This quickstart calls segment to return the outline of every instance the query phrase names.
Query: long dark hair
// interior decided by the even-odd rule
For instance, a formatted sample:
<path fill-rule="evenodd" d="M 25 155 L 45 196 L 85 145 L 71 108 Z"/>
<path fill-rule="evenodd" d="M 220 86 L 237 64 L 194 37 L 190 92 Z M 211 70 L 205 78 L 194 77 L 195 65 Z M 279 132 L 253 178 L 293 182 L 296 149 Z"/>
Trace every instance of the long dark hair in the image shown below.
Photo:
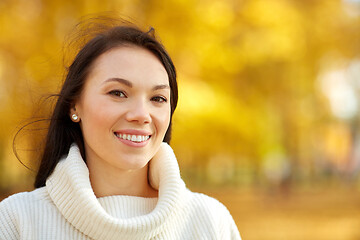
<path fill-rule="evenodd" d="M 146 32 L 141 30 L 133 24 L 121 24 L 123 25 L 113 26 L 108 28 L 104 27 L 99 31 L 80 49 L 69 68 L 63 85 L 60 92 L 51 118 L 43 152 L 34 185 L 37 188 L 45 186 L 46 179 L 52 172 L 63 155 L 67 154 L 72 143 L 76 143 L 80 149 L 81 154 L 85 160 L 83 136 L 79 124 L 72 122 L 69 116 L 70 110 L 76 100 L 80 95 L 83 89 L 88 74 L 91 70 L 92 63 L 102 54 L 115 47 L 126 45 L 134 45 L 149 50 L 160 60 L 167 72 L 171 91 L 170 101 L 171 109 L 171 113 L 170 124 L 163 141 L 169 143 L 171 138 L 171 122 L 172 116 L 177 105 L 178 95 L 178 91 L 175 67 L 169 55 L 162 44 L 156 39 L 153 28 Z"/>

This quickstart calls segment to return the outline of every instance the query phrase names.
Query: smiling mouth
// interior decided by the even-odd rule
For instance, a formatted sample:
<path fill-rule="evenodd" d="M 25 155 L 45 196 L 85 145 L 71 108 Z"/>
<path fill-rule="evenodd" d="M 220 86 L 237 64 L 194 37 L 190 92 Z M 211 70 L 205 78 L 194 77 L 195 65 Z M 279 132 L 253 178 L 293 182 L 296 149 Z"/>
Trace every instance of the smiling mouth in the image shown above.
<path fill-rule="evenodd" d="M 146 141 L 150 138 L 151 138 L 151 135 L 139 135 L 123 134 L 114 132 L 115 136 L 122 139 L 138 143 Z"/>

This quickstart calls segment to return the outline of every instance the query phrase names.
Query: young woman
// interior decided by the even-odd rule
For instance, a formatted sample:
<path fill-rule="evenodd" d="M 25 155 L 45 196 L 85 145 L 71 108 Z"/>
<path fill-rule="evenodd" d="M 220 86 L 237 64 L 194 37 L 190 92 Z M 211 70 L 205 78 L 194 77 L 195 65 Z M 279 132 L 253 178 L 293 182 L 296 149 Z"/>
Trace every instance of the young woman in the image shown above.
<path fill-rule="evenodd" d="M 177 104 L 178 94 L 175 68 L 169 56 L 163 47 L 150 32 L 144 32 L 133 26 L 124 25 L 105 29 L 88 41 L 78 53 L 70 67 L 53 112 L 39 169 L 36 178 L 34 191 L 15 194 L 0 202 L 0 239 L 177 239 L 241 239 L 238 230 L 229 212 L 219 201 L 202 194 L 194 193 L 187 189 L 180 176 L 178 164 L 172 149 L 168 144 L 171 136 L 171 119 Z"/>

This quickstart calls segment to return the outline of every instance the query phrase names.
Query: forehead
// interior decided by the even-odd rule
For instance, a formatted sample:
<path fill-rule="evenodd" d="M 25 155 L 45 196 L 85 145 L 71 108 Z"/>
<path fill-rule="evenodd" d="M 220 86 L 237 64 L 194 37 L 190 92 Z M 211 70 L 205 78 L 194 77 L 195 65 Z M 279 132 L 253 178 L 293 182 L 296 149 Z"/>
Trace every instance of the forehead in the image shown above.
<path fill-rule="evenodd" d="M 169 84 L 168 75 L 164 67 L 158 58 L 153 53 L 146 49 L 135 46 L 121 46 L 112 49 L 100 55 L 93 63 L 87 79 L 99 83 L 103 82 L 110 78 L 123 78 L 136 84 L 137 81 L 147 82 L 150 84 Z"/>

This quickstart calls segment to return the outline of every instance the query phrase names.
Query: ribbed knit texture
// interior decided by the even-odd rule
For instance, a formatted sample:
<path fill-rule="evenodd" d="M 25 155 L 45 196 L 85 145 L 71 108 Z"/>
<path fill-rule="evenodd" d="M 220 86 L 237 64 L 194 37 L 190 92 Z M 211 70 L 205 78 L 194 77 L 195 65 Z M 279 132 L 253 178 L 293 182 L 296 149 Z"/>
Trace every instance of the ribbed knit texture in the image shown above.
<path fill-rule="evenodd" d="M 150 162 L 149 173 L 150 184 L 159 191 L 159 198 L 146 198 L 130 196 L 113 196 L 96 198 L 90 184 L 88 168 L 81 157 L 78 147 L 74 144 L 70 149 L 69 154 L 60 161 L 52 174 L 46 181 L 46 187 L 40 188 L 33 191 L 16 194 L 0 202 L 0 240 L 17 239 L 99 239 L 103 240 L 122 239 L 240 239 L 240 235 L 234 222 L 226 207 L 216 200 L 205 195 L 191 192 L 187 189 L 181 178 L 176 158 L 170 146 L 163 142 L 159 151 Z"/>

